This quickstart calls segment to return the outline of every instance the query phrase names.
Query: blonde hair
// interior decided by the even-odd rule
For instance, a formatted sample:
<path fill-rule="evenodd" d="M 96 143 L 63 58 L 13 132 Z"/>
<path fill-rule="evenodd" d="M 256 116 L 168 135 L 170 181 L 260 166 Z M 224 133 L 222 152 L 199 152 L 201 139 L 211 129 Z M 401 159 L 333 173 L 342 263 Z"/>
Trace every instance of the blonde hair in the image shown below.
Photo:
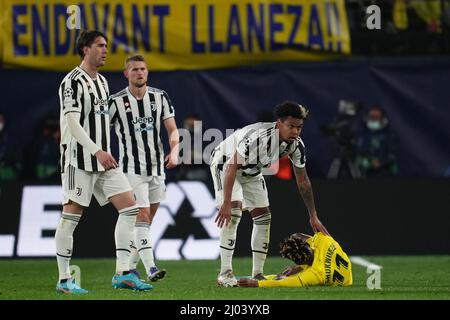
<path fill-rule="evenodd" d="M 133 61 L 140 61 L 146 63 L 145 58 L 141 55 L 138 54 L 130 56 L 125 60 L 125 70 L 127 67 L 128 62 Z"/>

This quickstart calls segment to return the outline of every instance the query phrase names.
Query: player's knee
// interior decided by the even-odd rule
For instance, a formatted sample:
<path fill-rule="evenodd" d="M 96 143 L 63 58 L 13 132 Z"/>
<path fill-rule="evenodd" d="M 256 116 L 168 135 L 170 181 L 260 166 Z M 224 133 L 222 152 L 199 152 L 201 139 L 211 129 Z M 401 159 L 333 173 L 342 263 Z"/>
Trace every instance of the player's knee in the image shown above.
<path fill-rule="evenodd" d="M 231 208 L 234 209 L 238 209 L 242 210 L 242 202 L 240 201 L 232 201 L 231 204 Z"/>
<path fill-rule="evenodd" d="M 128 192 L 121 193 L 113 196 L 109 199 L 110 201 L 119 212 L 122 208 L 127 208 L 132 207 L 136 205 L 136 201 L 132 192 L 128 190 Z"/>
<path fill-rule="evenodd" d="M 63 211 L 67 213 L 78 214 L 82 215 L 84 207 L 79 204 L 70 200 L 69 201 L 67 204 L 63 205 Z"/>
<path fill-rule="evenodd" d="M 139 212 L 137 216 L 136 222 L 144 222 L 150 224 L 152 219 L 149 208 L 139 208 Z"/>
<path fill-rule="evenodd" d="M 242 213 L 241 209 L 237 208 L 232 208 L 231 211 L 231 226 L 236 226 L 240 223 L 242 215 Z"/>
<path fill-rule="evenodd" d="M 255 219 L 261 216 L 266 215 L 271 215 L 270 211 L 268 207 L 265 207 L 261 208 L 256 208 L 252 210 L 251 211 L 250 213 L 252 218 Z"/>

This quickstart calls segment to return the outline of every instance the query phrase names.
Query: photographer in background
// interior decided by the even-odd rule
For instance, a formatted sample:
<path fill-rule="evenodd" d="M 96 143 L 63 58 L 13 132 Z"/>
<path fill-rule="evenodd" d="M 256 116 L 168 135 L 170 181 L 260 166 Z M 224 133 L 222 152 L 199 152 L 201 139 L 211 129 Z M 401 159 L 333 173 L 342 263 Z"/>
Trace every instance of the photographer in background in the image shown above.
<path fill-rule="evenodd" d="M 55 117 L 48 117 L 44 122 L 42 127 L 32 148 L 33 154 L 29 156 L 33 161 L 32 165 L 33 167 L 33 175 L 36 179 L 56 182 L 60 182 L 59 146 L 61 135 L 59 124 L 59 120 Z"/>
<path fill-rule="evenodd" d="M 322 134 L 333 138 L 337 149 L 335 158 L 333 160 L 330 166 L 328 174 L 328 178 L 333 179 L 350 176 L 352 178 L 356 179 L 362 177 L 358 167 L 355 162 L 355 157 L 356 147 L 354 129 L 355 120 L 360 109 L 360 103 L 354 101 L 340 100 L 338 107 L 338 113 L 335 119 L 329 125 L 321 126 Z"/>
<path fill-rule="evenodd" d="M 186 116 L 183 120 L 183 128 L 189 131 L 191 139 L 191 144 L 189 149 L 183 149 L 181 157 L 185 160 L 177 167 L 175 175 L 175 180 L 188 180 L 209 182 L 210 178 L 209 168 L 203 161 L 203 157 L 204 143 L 202 138 L 203 134 L 202 127 L 202 120 L 198 114 L 193 113 Z M 194 140 L 201 141 L 201 149 L 196 149 L 195 147 Z M 181 139 L 185 139 L 182 135 Z"/>
<path fill-rule="evenodd" d="M 394 142 L 393 135 L 390 130 L 388 117 L 383 109 L 378 106 L 373 106 L 368 111 L 364 119 L 364 124 L 357 141 L 357 163 L 363 175 L 367 177 L 391 177 L 397 175 L 398 169 L 394 152 Z"/>

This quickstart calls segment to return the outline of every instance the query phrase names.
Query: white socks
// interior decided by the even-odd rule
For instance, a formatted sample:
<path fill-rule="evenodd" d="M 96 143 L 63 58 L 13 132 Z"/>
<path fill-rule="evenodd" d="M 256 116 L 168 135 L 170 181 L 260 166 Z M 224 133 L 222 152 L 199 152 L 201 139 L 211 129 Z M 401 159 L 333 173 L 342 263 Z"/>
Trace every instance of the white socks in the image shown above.
<path fill-rule="evenodd" d="M 242 211 L 238 208 L 231 208 L 231 220 L 228 226 L 223 226 L 220 232 L 220 247 L 221 265 L 221 269 L 220 274 L 228 270 L 232 270 L 232 259 L 234 251 L 236 238 L 237 228 L 242 216 Z"/>
<path fill-rule="evenodd" d="M 136 247 L 136 240 L 135 242 L 136 236 L 136 230 L 134 230 L 133 235 L 133 240 L 130 245 L 131 254 L 130 257 L 130 270 L 135 269 L 137 269 L 137 266 L 140 260 L 140 256 L 138 251 Z"/>
<path fill-rule="evenodd" d="M 63 212 L 55 233 L 56 251 L 58 268 L 59 272 L 59 280 L 67 279 L 71 277 L 69 264 L 71 259 L 73 248 L 73 233 L 77 225 L 81 218 L 81 214 L 77 214 L 67 213 Z"/>
<path fill-rule="evenodd" d="M 134 206 L 126 208 L 119 210 L 119 216 L 116 224 L 115 233 L 116 255 L 116 273 L 121 274 L 125 271 L 130 271 L 130 251 L 129 246 L 133 239 L 133 230 L 135 223 L 137 214 L 139 210 L 135 204 Z"/>
<path fill-rule="evenodd" d="M 149 275 L 150 268 L 155 266 L 151 239 L 150 236 L 150 224 L 143 222 L 136 222 L 134 230 L 135 230 L 135 246 L 138 253 L 138 257 L 140 257 L 145 267 L 147 274 Z"/>
<path fill-rule="evenodd" d="M 253 264 L 252 277 L 260 273 L 264 274 L 263 273 L 263 269 L 266 258 L 267 255 L 270 237 L 270 233 L 271 213 L 269 212 L 253 218 L 253 228 L 252 232 L 251 243 L 253 259 Z"/>

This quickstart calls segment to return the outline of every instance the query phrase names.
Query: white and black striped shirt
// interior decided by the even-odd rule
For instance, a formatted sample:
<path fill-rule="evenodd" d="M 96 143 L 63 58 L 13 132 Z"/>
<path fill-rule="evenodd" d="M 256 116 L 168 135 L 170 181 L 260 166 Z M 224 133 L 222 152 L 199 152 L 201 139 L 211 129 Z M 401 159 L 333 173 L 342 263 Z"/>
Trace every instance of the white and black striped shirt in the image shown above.
<path fill-rule="evenodd" d="M 271 122 L 267 123 L 259 122 L 245 127 L 236 131 L 228 137 L 214 149 L 212 156 L 211 163 L 216 164 L 223 164 L 231 158 L 233 154 L 237 151 L 244 161 L 238 172 L 243 176 L 254 176 L 261 174 L 262 168 L 267 168 L 281 158 L 288 155 L 294 166 L 301 168 L 305 167 L 306 160 L 305 153 L 305 147 L 301 138 L 299 136 L 293 143 L 279 142 L 278 130 L 276 128 L 276 122 Z"/>
<path fill-rule="evenodd" d="M 59 88 L 61 140 L 60 144 L 61 160 L 61 171 L 64 172 L 65 168 L 69 165 L 83 170 L 92 172 L 105 171 L 102 165 L 97 161 L 96 157 L 80 144 L 76 140 L 70 133 L 67 123 L 66 115 L 70 113 L 75 114 L 81 126 L 86 132 L 90 139 L 104 151 L 110 152 L 110 125 L 108 109 L 109 88 L 106 79 L 101 75 L 97 73 L 96 79 L 92 79 L 82 68 L 77 67 L 66 75 Z"/>
<path fill-rule="evenodd" d="M 111 96 L 109 104 L 111 123 L 114 124 L 119 143 L 120 166 L 123 168 L 123 173 L 134 173 L 138 175 L 149 176 L 165 176 L 164 169 L 164 151 L 160 136 L 161 123 L 165 120 L 174 116 L 174 108 L 167 93 L 164 91 L 156 88 L 148 87 L 142 100 L 138 100 L 132 95 L 127 87 L 123 90 Z"/>

